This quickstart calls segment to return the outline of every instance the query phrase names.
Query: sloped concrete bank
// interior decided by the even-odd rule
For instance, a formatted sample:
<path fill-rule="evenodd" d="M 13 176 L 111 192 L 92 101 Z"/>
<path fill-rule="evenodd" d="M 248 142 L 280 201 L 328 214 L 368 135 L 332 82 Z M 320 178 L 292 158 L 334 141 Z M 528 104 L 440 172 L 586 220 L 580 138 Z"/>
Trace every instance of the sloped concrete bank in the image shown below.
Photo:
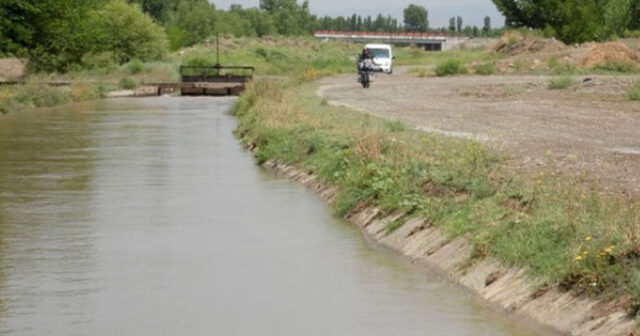
<path fill-rule="evenodd" d="M 451 239 L 443 232 L 422 218 L 407 218 L 403 213 L 383 216 L 379 209 L 372 207 L 363 207 L 357 209 L 346 218 L 358 227 L 370 238 L 383 246 L 399 253 L 415 262 L 435 270 L 479 297 L 489 305 L 505 313 L 511 318 L 536 327 L 551 334 L 583 336 L 626 336 L 635 335 L 635 320 L 628 317 L 626 312 L 614 303 L 602 302 L 562 290 L 557 286 L 545 286 L 543 280 L 531 278 L 524 269 L 506 267 L 495 260 L 487 259 L 471 263 L 472 246 L 465 238 Z M 318 193 L 323 200 L 331 204 L 338 192 L 336 187 L 326 185 L 318 181 L 315 176 L 291 166 L 272 161 L 262 164 L 295 181 L 301 183 Z M 387 228 L 389 223 L 401 219 L 405 224 L 389 234 Z"/>

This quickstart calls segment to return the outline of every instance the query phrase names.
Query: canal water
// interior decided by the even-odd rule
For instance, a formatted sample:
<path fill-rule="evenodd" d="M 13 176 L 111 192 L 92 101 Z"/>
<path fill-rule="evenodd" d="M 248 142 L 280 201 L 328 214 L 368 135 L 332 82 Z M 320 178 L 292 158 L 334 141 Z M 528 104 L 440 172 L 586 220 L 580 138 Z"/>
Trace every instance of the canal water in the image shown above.
<path fill-rule="evenodd" d="M 483 309 L 467 295 L 432 274 L 366 242 L 359 231 L 347 223 L 332 217 L 326 205 L 312 192 L 259 167 L 232 135 L 236 120 L 227 114 L 234 101 L 230 99 L 198 98 L 157 98 L 110 100 L 0 117 L 0 335 L 425 335 L 436 336 L 531 335 Z"/>

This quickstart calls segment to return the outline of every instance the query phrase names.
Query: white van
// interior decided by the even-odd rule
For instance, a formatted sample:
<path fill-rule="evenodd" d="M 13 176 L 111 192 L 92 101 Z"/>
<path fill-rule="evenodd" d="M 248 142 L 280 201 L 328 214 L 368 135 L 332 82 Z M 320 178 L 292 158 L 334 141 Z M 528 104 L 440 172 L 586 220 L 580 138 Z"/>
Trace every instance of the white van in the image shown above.
<path fill-rule="evenodd" d="M 369 50 L 373 58 L 373 65 L 372 70 L 377 71 L 384 72 L 389 74 L 393 73 L 393 62 L 394 58 L 392 48 L 389 44 L 367 44 L 364 48 Z"/>

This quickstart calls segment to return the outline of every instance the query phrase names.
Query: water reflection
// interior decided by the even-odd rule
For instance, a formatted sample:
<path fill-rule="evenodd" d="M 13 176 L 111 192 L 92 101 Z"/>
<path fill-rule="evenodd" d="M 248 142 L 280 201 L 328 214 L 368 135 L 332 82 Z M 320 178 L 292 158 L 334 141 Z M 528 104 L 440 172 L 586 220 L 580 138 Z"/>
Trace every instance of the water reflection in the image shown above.
<path fill-rule="evenodd" d="M 373 249 L 352 226 L 332 218 L 327 208 L 314 194 L 255 166 L 249 154 L 243 151 L 231 134 L 236 121 L 225 113 L 234 101 L 226 99 L 158 99 L 104 101 L 92 106 L 67 107 L 43 112 L 16 114 L 0 120 L 0 299 L 4 310 L 0 311 L 1 333 L 8 335 L 203 335 L 529 335 L 489 316 L 464 294 L 386 252 Z"/>

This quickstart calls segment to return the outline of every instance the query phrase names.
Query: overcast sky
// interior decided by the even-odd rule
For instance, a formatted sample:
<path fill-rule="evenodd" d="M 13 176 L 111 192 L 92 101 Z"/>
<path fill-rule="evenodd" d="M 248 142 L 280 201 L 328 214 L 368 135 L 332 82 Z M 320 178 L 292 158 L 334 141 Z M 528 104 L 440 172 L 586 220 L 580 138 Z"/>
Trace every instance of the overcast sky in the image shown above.
<path fill-rule="evenodd" d="M 309 0 L 312 13 L 318 16 L 328 15 L 333 16 L 346 16 L 355 13 L 363 15 L 376 15 L 380 13 L 394 16 L 402 21 L 402 11 L 411 3 L 417 4 L 427 8 L 429 12 L 430 27 L 437 27 L 448 26 L 449 18 L 453 16 L 462 16 L 464 25 L 475 25 L 482 26 L 484 17 L 488 14 L 492 19 L 492 27 L 501 27 L 504 23 L 504 19 L 497 11 L 491 0 L 432 0 L 428 1 L 410 0 Z M 245 7 L 257 7 L 260 0 L 212 0 L 218 9 L 227 9 L 231 3 L 241 4 Z"/>

